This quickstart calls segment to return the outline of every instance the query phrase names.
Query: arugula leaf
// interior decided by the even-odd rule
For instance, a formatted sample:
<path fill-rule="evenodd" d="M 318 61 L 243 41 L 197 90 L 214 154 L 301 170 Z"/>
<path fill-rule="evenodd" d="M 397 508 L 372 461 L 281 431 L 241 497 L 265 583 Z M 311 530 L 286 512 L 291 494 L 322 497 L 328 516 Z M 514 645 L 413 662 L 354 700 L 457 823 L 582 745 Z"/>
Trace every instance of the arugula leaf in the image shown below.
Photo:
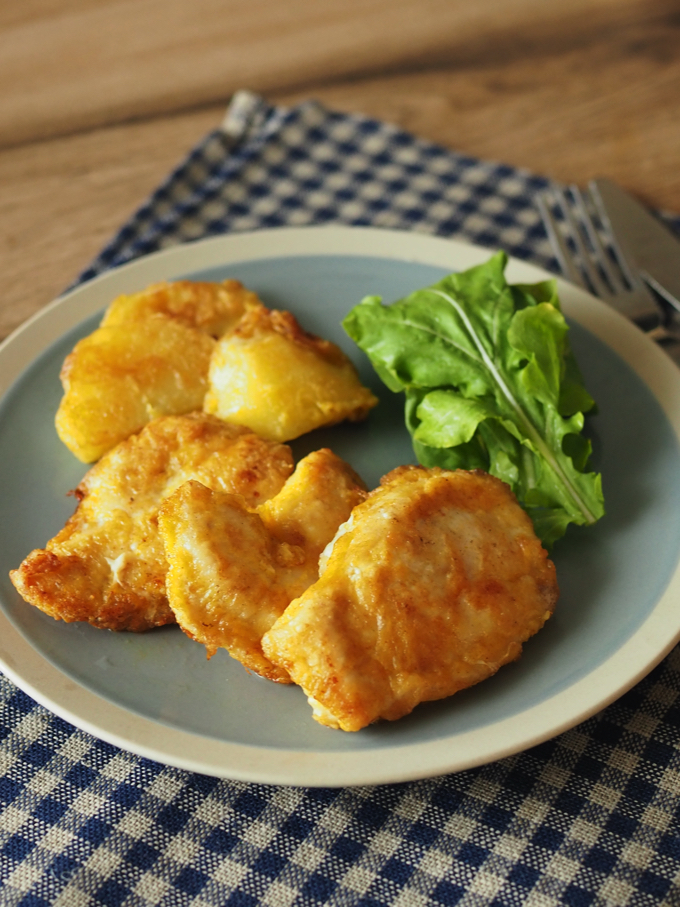
<path fill-rule="evenodd" d="M 584 415 L 596 405 L 585 387 L 568 342 L 568 326 L 561 312 L 554 280 L 530 285 L 509 285 L 504 274 L 508 257 L 501 251 L 484 264 L 452 275 L 387 307 L 379 297 L 368 296 L 349 313 L 342 324 L 350 337 L 366 352 L 379 376 L 393 392 L 404 391 L 406 423 L 412 437 L 416 456 L 423 465 L 485 470 L 507 482 L 532 518 L 538 536 L 548 548 L 565 533 L 568 524 L 592 524 L 605 513 L 600 475 L 586 471 L 591 450 L 589 441 L 582 434 Z"/>

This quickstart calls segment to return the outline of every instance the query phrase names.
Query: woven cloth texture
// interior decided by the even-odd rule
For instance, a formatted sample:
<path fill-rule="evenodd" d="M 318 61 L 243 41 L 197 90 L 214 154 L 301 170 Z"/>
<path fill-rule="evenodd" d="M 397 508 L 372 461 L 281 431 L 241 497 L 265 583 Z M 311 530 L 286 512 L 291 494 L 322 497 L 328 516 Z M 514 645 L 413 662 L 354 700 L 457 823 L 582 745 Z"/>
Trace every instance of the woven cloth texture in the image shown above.
<path fill-rule="evenodd" d="M 469 771 L 417 782 L 359 788 L 309 789 L 224 781 L 162 765 L 108 745 L 65 723 L 0 676 L 0 906 L 5 907 L 90 907 L 321 905 L 490 907 L 494 905 L 680 905 L 680 652 L 676 649 L 643 682 L 601 713 L 568 732 L 527 752 Z M 556 269 L 533 199 L 550 181 L 512 167 L 463 157 L 375 120 L 331 112 L 314 102 L 282 110 L 245 91 L 234 98 L 222 127 L 206 137 L 135 214 L 77 282 L 151 251 L 210 235 L 276 226 L 339 223 L 414 230 L 472 241 Z M 680 230 L 680 218 L 668 219 Z"/>

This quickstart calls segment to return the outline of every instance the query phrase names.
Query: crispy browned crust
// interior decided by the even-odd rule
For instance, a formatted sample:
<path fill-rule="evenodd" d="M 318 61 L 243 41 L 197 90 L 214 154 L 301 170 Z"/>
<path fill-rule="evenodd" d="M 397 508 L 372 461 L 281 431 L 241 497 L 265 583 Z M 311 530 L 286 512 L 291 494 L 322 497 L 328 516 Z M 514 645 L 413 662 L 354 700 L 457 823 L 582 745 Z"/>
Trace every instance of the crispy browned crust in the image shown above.
<path fill-rule="evenodd" d="M 151 285 L 141 292 L 130 295 L 120 296 L 111 303 L 101 323 L 101 327 L 128 323 L 150 315 L 160 315 L 171 318 L 190 328 L 194 328 L 216 339 L 235 326 L 245 312 L 254 307 L 263 307 L 259 297 L 236 280 L 228 279 L 221 282 L 208 282 L 181 280 L 170 282 L 164 281 Z"/>
<path fill-rule="evenodd" d="M 147 570 L 143 592 L 110 584 L 102 564 L 95 564 L 93 556 L 57 554 L 49 550 L 37 549 L 30 553 L 18 569 L 9 573 L 12 581 L 24 599 L 55 619 L 67 622 L 88 622 L 97 628 L 138 632 L 176 622 L 165 593 L 165 578 L 162 571 Z M 86 562 L 91 566 L 84 570 Z"/>
<path fill-rule="evenodd" d="M 169 565 L 167 587 L 170 603 L 183 630 L 193 639 L 205 645 L 209 655 L 223 647 L 250 670 L 277 682 L 290 682 L 287 672 L 269 661 L 262 653 L 261 638 L 292 600 L 318 578 L 319 555 L 354 508 L 368 493 L 354 470 L 326 448 L 305 456 L 279 493 L 254 510 L 247 509 L 242 498 L 213 491 L 195 481 L 185 483 L 165 501 L 160 511 L 160 528 Z"/>
<path fill-rule="evenodd" d="M 233 335 L 242 339 L 253 339 L 272 331 L 301 347 L 312 351 L 331 365 L 340 366 L 347 362 L 347 358 L 337 345 L 326 339 L 320 337 L 304 330 L 291 312 L 280 310 L 271 310 L 261 306 L 254 307 L 243 315 L 240 321 L 234 328 Z"/>
<path fill-rule="evenodd" d="M 494 674 L 500 666 L 519 657 L 523 644 L 550 616 L 559 597 L 555 569 L 536 536 L 531 522 L 505 483 L 485 473 L 400 466 L 384 478 L 380 487 L 355 509 L 346 531 L 338 536 L 319 580 L 291 604 L 261 642 L 263 651 L 272 662 L 284 668 L 309 697 L 319 722 L 353 732 L 380 718 L 393 720 L 409 713 L 419 702 L 447 697 Z"/>
<path fill-rule="evenodd" d="M 182 281 L 155 284 L 136 294 L 118 297 L 110 305 L 99 328 L 79 342 L 65 360 L 60 375 L 64 390 L 55 421 L 58 436 L 82 462 L 92 462 L 158 416 L 185 413 L 201 409 L 206 391 L 210 359 L 218 337 L 229 331 L 251 307 L 262 307 L 257 296 L 234 280 L 221 283 Z"/>
<path fill-rule="evenodd" d="M 175 621 L 168 603 L 165 586 L 167 564 L 158 528 L 158 510 L 164 498 L 185 481 L 195 479 L 214 489 L 239 494 L 253 508 L 278 492 L 294 468 L 291 452 L 286 446 L 265 441 L 245 429 L 224 423 L 203 413 L 158 418 L 105 456 L 87 473 L 75 492 L 80 504 L 63 529 L 44 548 L 32 552 L 9 577 L 25 600 L 55 618 L 67 621 L 86 621 L 102 629 L 142 631 Z"/>

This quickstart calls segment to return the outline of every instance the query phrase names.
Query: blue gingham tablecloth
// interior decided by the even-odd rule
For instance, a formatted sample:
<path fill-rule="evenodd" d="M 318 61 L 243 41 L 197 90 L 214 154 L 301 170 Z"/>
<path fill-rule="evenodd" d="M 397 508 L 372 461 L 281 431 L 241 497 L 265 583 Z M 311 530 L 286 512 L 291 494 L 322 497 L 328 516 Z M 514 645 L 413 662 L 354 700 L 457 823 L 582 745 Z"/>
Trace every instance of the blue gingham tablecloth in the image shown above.
<path fill-rule="evenodd" d="M 129 907 L 346 905 L 416 907 L 423 905 L 534 905 L 680 905 L 680 653 L 677 649 L 641 683 L 606 710 L 563 735 L 526 752 L 474 770 L 418 782 L 346 789 L 304 789 L 225 781 L 161 765 L 99 741 L 49 713 L 0 675 L 0 906 L 39 907 L 46 905 Z M 312 101 L 290 109 L 276 108 L 247 92 L 234 97 L 222 127 L 206 137 L 126 224 L 79 280 L 160 248 L 214 234 L 267 227 L 335 222 L 416 230 L 465 239 L 556 269 L 532 197 L 549 183 L 525 171 L 464 157 L 371 119 L 330 112 Z"/>

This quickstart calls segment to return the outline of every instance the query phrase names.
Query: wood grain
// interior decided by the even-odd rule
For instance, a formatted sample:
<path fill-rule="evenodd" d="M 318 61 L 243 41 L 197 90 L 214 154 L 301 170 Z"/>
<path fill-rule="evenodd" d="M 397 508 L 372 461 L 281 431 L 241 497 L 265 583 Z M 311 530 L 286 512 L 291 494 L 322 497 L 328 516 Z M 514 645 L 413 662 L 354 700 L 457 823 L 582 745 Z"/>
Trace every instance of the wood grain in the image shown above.
<path fill-rule="evenodd" d="M 4 187 L 0 197 L 0 264 L 3 274 L 0 310 L 0 337 L 4 337 L 38 309 L 62 292 L 198 139 L 218 123 L 223 113 L 222 106 L 180 117 L 166 117 L 150 123 L 135 123 L 0 151 L 0 184 Z"/>
<path fill-rule="evenodd" d="M 225 100 L 241 86 L 268 93 L 384 73 L 445 65 L 453 69 L 478 65 L 480 61 L 531 55 L 548 56 L 556 40 L 559 47 L 599 27 L 615 28 L 638 19 L 642 7 L 654 17 L 673 15 L 669 0 L 573 0 L 566 5 L 533 0 L 363 0 L 288 0 L 284 3 L 261 0 L 141 0 L 73 1 L 63 8 L 50 0 L 42 5 L 32 0 L 22 17 L 16 12 L 0 31 L 0 144 L 14 144 L 140 117 L 181 110 Z"/>
<path fill-rule="evenodd" d="M 331 108 L 374 115 L 463 153 L 504 162 L 580 184 L 597 173 L 611 176 L 654 206 L 680 211 L 680 4 L 675 0 L 564 0 L 559 4 L 528 0 L 483 0 L 475 5 L 440 0 L 368 0 L 365 19 L 359 19 L 359 0 L 315 2 L 309 22 L 302 15 L 302 0 L 292 0 L 285 8 L 260 0 L 252 4 L 194 0 L 194 22 L 181 18 L 176 0 L 110 0 L 25 0 L 20 4 L 0 4 L 0 176 L 0 264 L 3 276 L 0 328 L 1 337 L 65 288 L 191 146 L 220 121 L 232 88 L 260 87 L 273 102 L 289 104 L 314 96 Z M 348 50 L 360 21 L 366 34 L 382 25 L 386 31 L 383 50 L 371 57 L 367 39 Z M 264 47 L 280 55 L 261 60 Z M 425 15 L 446 10 L 435 23 Z M 97 35 L 106 26 L 106 41 Z"/>
<path fill-rule="evenodd" d="M 391 76 L 326 87 L 315 94 L 330 106 L 345 111 L 357 110 L 397 123 L 412 132 L 473 156 L 505 162 L 567 182 L 583 183 L 595 176 L 606 175 L 624 185 L 652 207 L 680 210 L 680 15 L 674 20 L 651 20 L 606 31 L 579 41 L 543 34 L 549 51 L 539 57 L 498 47 L 494 55 L 474 65 L 395 74 Z M 300 91 L 287 99 L 300 100 L 306 95 Z"/>

